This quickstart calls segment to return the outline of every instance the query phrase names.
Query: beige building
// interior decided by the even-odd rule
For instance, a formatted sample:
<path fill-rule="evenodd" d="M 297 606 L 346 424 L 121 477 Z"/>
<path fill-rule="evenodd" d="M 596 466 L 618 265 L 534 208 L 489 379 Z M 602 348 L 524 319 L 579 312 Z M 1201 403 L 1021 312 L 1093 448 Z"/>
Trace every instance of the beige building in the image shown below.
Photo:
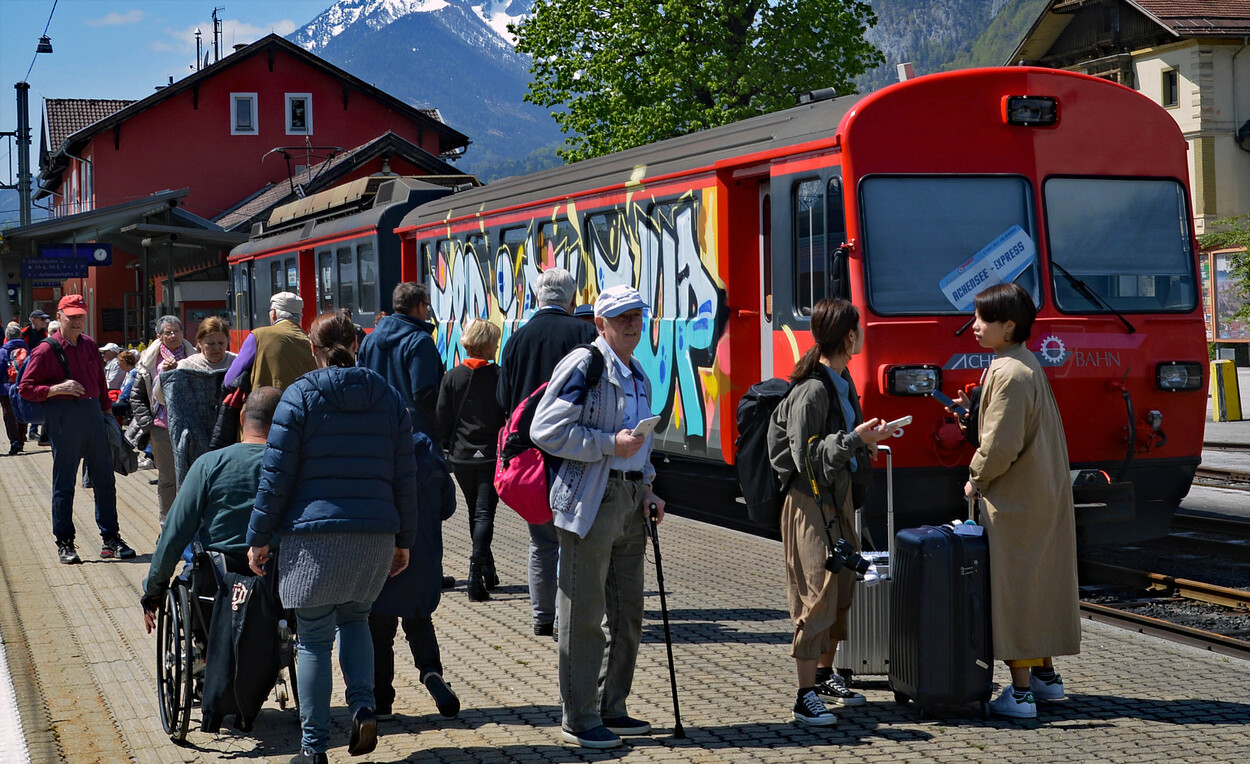
<path fill-rule="evenodd" d="M 1090 74 L 1133 88 L 1170 111 L 1189 143 L 1190 180 L 1196 232 L 1201 235 L 1214 220 L 1250 212 L 1250 0 L 1051 0 L 1006 64 L 1043 66 Z M 1115 130 L 1132 130 L 1132 125 L 1108 125 L 1108 140 L 1114 140 Z"/>

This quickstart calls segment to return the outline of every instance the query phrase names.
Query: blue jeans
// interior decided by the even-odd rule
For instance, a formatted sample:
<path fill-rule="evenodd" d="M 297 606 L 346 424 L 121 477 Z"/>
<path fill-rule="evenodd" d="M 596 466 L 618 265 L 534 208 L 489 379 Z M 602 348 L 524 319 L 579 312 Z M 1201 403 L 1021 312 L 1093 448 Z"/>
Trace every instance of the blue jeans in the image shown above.
<path fill-rule="evenodd" d="M 119 534 L 115 484 L 110 446 L 98 399 L 75 399 L 62 396 L 50 400 L 45 404 L 46 430 L 50 435 L 53 458 L 52 531 L 58 542 L 73 542 L 75 535 L 73 519 L 73 504 L 79 463 L 84 461 L 93 486 L 97 527 L 102 538 L 107 539 Z"/>
<path fill-rule="evenodd" d="M 560 548 L 560 543 L 553 521 L 542 524 L 528 524 L 530 539 L 528 581 L 534 624 L 554 623 L 556 615 L 556 603 L 557 571 Z"/>
<path fill-rule="evenodd" d="M 322 753 L 328 749 L 332 674 L 331 656 L 336 629 L 338 634 L 340 666 L 346 687 L 346 698 L 351 714 L 364 707 L 373 708 L 375 704 L 373 689 L 373 648 L 368 622 L 372 602 L 350 602 L 337 605 L 296 609 L 298 631 L 297 672 L 302 731 L 301 744 L 304 749 Z"/>

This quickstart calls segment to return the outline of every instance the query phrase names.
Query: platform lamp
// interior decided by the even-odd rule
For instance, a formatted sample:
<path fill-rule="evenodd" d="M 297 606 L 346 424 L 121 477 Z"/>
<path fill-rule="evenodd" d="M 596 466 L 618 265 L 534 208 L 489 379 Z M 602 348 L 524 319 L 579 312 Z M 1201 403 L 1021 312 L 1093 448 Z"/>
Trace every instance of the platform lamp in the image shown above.
<path fill-rule="evenodd" d="M 48 35 L 41 36 L 36 49 L 36 53 L 54 53 L 50 38 Z"/>

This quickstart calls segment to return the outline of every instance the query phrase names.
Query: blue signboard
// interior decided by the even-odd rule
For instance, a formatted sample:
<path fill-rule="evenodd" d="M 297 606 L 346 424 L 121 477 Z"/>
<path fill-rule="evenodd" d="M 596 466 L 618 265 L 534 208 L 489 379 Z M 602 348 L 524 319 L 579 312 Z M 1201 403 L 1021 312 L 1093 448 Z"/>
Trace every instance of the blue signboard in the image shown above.
<path fill-rule="evenodd" d="M 959 311 L 973 311 L 975 297 L 983 290 L 995 284 L 1011 282 L 1036 260 L 1036 249 L 1033 241 L 1020 226 L 1015 225 L 959 266 L 940 281 L 939 287 L 950 302 Z"/>
<path fill-rule="evenodd" d="M 44 259 L 34 258 L 27 258 L 22 260 L 21 273 L 23 279 L 39 281 L 62 281 L 72 278 L 85 278 L 88 274 L 87 262 L 79 258 Z"/>
<path fill-rule="evenodd" d="M 44 258 L 67 259 L 78 259 L 85 260 L 88 266 L 107 266 L 112 264 L 112 244 L 107 242 L 93 242 L 89 243 L 40 244 L 40 255 Z"/>

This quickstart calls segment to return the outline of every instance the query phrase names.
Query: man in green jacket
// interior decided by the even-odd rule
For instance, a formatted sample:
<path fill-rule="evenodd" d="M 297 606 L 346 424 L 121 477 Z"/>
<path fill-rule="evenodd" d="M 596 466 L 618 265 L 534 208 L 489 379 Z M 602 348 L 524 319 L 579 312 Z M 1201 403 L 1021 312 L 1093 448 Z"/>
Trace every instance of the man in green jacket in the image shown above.
<path fill-rule="evenodd" d="M 273 387 L 261 387 L 250 394 L 243 416 L 242 442 L 207 453 L 198 459 L 190 469 L 164 522 L 143 587 L 142 603 L 146 629 L 150 633 L 155 625 L 156 613 L 174 570 L 184 551 L 197 534 L 205 549 L 244 557 L 247 551 L 246 534 L 257 492 L 268 434 L 282 392 Z"/>

